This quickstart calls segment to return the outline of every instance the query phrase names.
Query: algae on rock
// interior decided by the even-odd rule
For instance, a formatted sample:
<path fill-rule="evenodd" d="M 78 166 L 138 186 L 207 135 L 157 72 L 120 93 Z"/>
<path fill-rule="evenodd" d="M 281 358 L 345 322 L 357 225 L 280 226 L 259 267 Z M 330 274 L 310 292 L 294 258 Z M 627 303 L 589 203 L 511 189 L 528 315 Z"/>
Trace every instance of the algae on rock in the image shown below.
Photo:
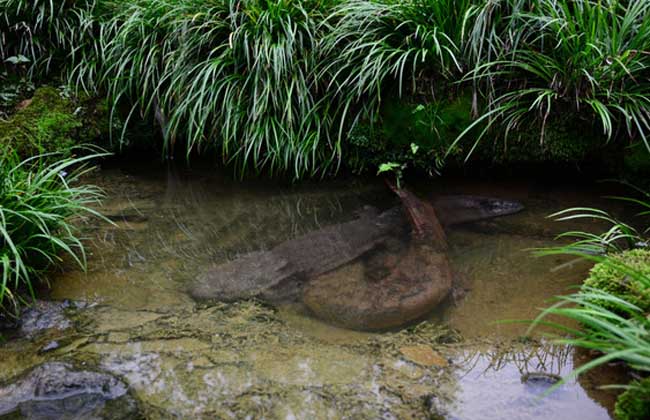
<path fill-rule="evenodd" d="M 650 289 L 629 276 L 622 272 L 614 266 L 602 262 L 597 264 L 591 269 L 590 274 L 583 286 L 599 289 L 610 293 L 635 305 L 645 311 L 650 311 Z M 624 264 L 631 269 L 638 271 L 646 276 L 650 276 L 650 250 L 640 249 L 634 249 L 611 255 L 610 258 L 616 263 Z M 602 306 L 611 307 L 605 302 L 599 302 Z"/>

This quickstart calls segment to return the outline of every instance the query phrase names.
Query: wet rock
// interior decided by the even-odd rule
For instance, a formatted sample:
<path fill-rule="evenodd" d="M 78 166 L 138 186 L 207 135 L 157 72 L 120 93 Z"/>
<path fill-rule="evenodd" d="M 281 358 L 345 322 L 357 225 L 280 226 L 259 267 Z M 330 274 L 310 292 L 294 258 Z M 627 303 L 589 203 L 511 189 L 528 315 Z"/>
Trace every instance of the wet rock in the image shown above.
<path fill-rule="evenodd" d="M 17 414 L 27 418 L 40 419 L 81 418 L 127 418 L 135 413 L 138 407 L 135 403 L 127 394 L 128 387 L 116 378 L 108 374 L 99 372 L 75 370 L 70 364 L 57 362 L 41 364 L 25 376 L 8 385 L 0 386 L 0 415 Z M 119 400 L 119 405 L 109 407 L 108 402 Z"/>
<path fill-rule="evenodd" d="M 72 326 L 71 322 L 65 315 L 64 310 L 72 305 L 68 302 L 37 301 L 31 306 L 25 310 L 21 316 L 20 330 L 20 334 L 27 337 L 32 337 L 42 331 L 52 329 L 63 330 Z"/>
<path fill-rule="evenodd" d="M 414 346 L 407 346 L 400 348 L 400 353 L 409 361 L 427 367 L 437 366 L 438 367 L 448 367 L 448 361 L 430 347 L 425 345 L 416 345 Z"/>
<path fill-rule="evenodd" d="M 546 386 L 550 387 L 563 379 L 559 375 L 545 372 L 529 372 L 522 375 L 521 382 L 529 385 Z"/>
<path fill-rule="evenodd" d="M 373 264 L 355 263 L 318 277 L 306 285 L 302 301 L 316 316 L 329 322 L 348 328 L 363 330 L 379 330 L 400 326 L 424 316 L 439 304 L 449 293 L 452 283 L 452 274 L 446 254 L 424 244 L 413 244 L 400 254 L 388 256 L 379 256 L 375 261 L 383 261 L 384 269 Z"/>
<path fill-rule="evenodd" d="M 47 344 L 40 349 L 40 353 L 44 353 L 52 351 L 57 349 L 61 346 L 60 345 L 56 340 L 52 341 Z"/>

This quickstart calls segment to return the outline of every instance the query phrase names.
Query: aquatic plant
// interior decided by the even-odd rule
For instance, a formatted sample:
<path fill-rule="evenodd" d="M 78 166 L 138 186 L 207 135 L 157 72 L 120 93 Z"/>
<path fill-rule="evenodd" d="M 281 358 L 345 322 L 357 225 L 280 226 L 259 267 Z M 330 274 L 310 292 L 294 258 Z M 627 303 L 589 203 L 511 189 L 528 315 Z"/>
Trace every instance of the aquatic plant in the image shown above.
<path fill-rule="evenodd" d="M 80 216 L 100 216 L 92 207 L 102 196 L 101 191 L 92 186 L 76 185 L 89 168 L 88 162 L 102 155 L 94 154 L 81 157 L 54 159 L 52 155 L 41 155 L 20 161 L 15 153 L 5 150 L 0 156 L 0 313 L 17 315 L 22 304 L 34 295 L 34 289 L 37 283 L 46 280 L 44 274 L 47 269 L 63 262 L 63 256 L 67 255 L 81 267 L 85 267 L 86 258 L 83 244 L 75 224 L 70 218 Z"/>

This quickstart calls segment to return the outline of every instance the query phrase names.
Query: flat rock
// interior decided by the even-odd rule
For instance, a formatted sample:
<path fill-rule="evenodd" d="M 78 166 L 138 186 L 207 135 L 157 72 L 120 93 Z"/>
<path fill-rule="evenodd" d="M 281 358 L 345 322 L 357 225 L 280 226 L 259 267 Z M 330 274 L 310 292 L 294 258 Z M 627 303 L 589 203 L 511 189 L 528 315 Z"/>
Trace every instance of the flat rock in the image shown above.
<path fill-rule="evenodd" d="M 389 251 L 388 255 L 380 255 L 374 260 L 383 262 L 378 266 L 370 261 L 361 261 L 350 264 L 315 278 L 306 285 L 303 296 L 303 302 L 317 317 L 334 324 L 348 328 L 362 330 L 381 330 L 401 326 L 422 317 L 438 305 L 448 294 L 452 285 L 452 274 L 446 254 L 429 245 L 414 242 L 399 254 Z"/>

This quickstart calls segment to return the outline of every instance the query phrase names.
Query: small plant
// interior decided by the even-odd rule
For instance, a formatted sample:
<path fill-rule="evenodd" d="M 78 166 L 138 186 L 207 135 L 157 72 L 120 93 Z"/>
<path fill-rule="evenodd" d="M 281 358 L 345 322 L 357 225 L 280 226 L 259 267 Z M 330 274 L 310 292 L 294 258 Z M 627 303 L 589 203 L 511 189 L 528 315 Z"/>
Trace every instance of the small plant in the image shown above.
<path fill-rule="evenodd" d="M 400 189 L 403 182 L 404 171 L 409 165 L 405 162 L 401 163 L 393 162 L 387 162 L 379 165 L 377 175 L 389 173 L 392 173 L 395 177 L 396 184 L 398 189 Z M 413 156 L 418 153 L 419 147 L 416 143 L 410 143 L 410 150 Z"/>
<path fill-rule="evenodd" d="M 67 255 L 81 267 L 85 269 L 86 259 L 83 245 L 72 218 L 85 215 L 102 217 L 91 206 L 100 200 L 102 193 L 96 187 L 77 185 L 81 177 L 90 170 L 87 162 L 104 155 L 96 154 L 81 157 L 56 159 L 54 155 L 42 155 L 20 161 L 14 153 L 6 151 L 0 155 L 0 313 L 16 316 L 22 304 L 35 296 L 34 286 L 38 283 L 46 280 L 44 275 L 47 269 L 61 263 L 63 255 Z"/>

